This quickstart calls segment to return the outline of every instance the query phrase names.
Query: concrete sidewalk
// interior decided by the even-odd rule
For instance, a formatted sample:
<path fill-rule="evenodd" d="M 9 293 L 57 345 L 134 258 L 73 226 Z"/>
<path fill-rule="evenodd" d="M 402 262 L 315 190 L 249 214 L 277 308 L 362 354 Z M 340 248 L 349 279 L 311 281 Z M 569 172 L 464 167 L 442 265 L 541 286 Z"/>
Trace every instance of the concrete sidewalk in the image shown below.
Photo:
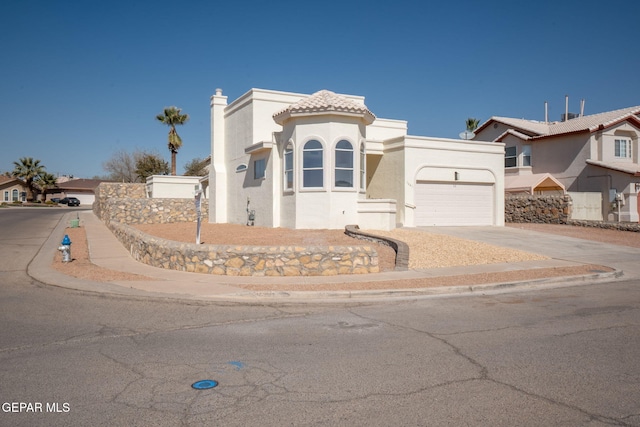
<path fill-rule="evenodd" d="M 91 261 L 102 268 L 146 276 L 153 279 L 146 281 L 94 282 L 67 276 L 51 268 L 52 260 L 72 214 L 64 216 L 28 269 L 29 275 L 39 281 L 47 284 L 90 292 L 107 293 L 131 296 L 245 302 L 299 302 L 310 299 L 316 302 L 329 301 L 370 301 L 377 298 L 414 298 L 423 296 L 473 292 L 495 292 L 513 288 L 555 286 L 588 282 L 613 280 L 623 273 L 618 266 L 614 272 L 592 274 L 568 278 L 559 277 L 512 283 L 434 287 L 414 289 L 401 289 L 403 280 L 559 267 L 589 264 L 603 264 L 601 257 L 622 251 L 635 260 L 640 258 L 640 250 L 609 245 L 612 249 L 595 242 L 593 251 L 575 251 L 580 241 L 583 248 L 586 241 L 508 228 L 497 227 L 429 228 L 433 232 L 455 235 L 468 239 L 545 254 L 553 258 L 547 260 L 406 271 L 394 271 L 363 275 L 317 276 L 299 277 L 243 277 L 208 275 L 156 268 L 135 261 L 123 246 L 100 220 L 90 211 L 79 212 L 81 225 L 86 231 Z M 237 286 L 243 284 L 313 284 L 342 283 L 347 290 L 350 283 L 377 282 L 395 281 L 399 285 L 393 289 L 376 290 L 314 291 L 250 291 Z M 616 262 L 628 260 L 617 253 Z M 567 256 L 566 248 L 571 248 L 574 256 Z M 557 248 L 564 249 L 566 253 L 558 253 Z"/>

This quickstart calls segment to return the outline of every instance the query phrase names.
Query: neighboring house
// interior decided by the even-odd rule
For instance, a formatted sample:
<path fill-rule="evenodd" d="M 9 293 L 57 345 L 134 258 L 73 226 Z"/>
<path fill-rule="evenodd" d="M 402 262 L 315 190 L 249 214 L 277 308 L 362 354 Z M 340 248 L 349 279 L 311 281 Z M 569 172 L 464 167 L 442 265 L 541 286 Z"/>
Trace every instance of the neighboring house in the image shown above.
<path fill-rule="evenodd" d="M 75 197 L 79 199 L 81 205 L 92 205 L 95 200 L 95 190 L 102 180 L 88 179 L 67 179 L 63 178 L 58 181 L 57 188 L 51 189 L 47 191 L 47 196 L 48 200 L 54 198 Z"/>
<path fill-rule="evenodd" d="M 324 89 L 312 95 L 256 89 L 252 89 L 230 104 L 219 88 L 211 99 L 211 163 L 208 186 L 205 191 L 209 199 L 210 223 L 248 223 L 269 227 L 338 229 L 348 224 L 357 224 L 362 228 L 392 229 L 397 226 L 462 225 L 504 225 L 504 145 L 407 135 L 407 121 L 376 118 L 364 103 L 364 96 L 339 95 Z"/>
<path fill-rule="evenodd" d="M 637 222 L 639 218 L 640 167 L 639 162 L 640 106 L 591 115 L 581 116 L 558 122 L 547 122 L 501 117 L 492 117 L 475 131 L 474 141 L 486 141 L 499 142 L 505 144 L 505 188 L 508 192 L 516 186 L 529 187 L 535 192 L 535 183 L 543 183 L 543 187 L 563 187 L 569 192 L 596 192 L 602 195 L 602 211 L 604 219 Z M 616 193 L 620 202 L 619 211 L 616 202 Z"/>
<path fill-rule="evenodd" d="M 25 183 L 20 179 L 14 177 L 0 176 L 0 196 L 1 198 L 0 203 L 3 202 L 26 201 L 26 197 L 28 189 Z"/>

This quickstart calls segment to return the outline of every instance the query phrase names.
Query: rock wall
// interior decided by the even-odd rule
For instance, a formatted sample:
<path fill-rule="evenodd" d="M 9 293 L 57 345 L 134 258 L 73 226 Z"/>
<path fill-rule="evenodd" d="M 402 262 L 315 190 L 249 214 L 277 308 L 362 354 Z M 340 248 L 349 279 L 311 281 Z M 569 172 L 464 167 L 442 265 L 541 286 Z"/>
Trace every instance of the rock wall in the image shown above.
<path fill-rule="evenodd" d="M 195 222 L 197 218 L 194 199 L 147 199 L 144 184 L 102 183 L 96 190 L 96 201 L 93 206 L 94 213 L 104 222 L 135 259 L 151 266 L 182 271 L 233 276 L 312 276 L 346 274 L 362 274 L 379 272 L 378 253 L 370 246 L 339 246 L 317 247 L 279 246 L 253 246 L 199 245 L 172 241 L 149 235 L 128 225 L 188 222 Z M 208 221 L 208 200 L 203 199 L 201 205 L 201 217 Z"/>
<path fill-rule="evenodd" d="M 623 231 L 640 232 L 640 223 L 611 222 L 599 221 L 575 220 L 569 220 L 568 224 L 575 226 L 592 227 L 597 228 L 618 230 Z"/>
<path fill-rule="evenodd" d="M 529 195 L 505 195 L 505 222 L 518 223 L 542 223 L 567 224 L 570 218 L 571 210 L 571 199 L 569 195 L 559 196 Z"/>
<path fill-rule="evenodd" d="M 241 276 L 317 276 L 347 274 L 362 274 L 379 272 L 378 257 L 377 252 L 370 246 L 338 246 L 320 247 L 276 246 L 270 247 L 258 246 L 200 245 L 172 241 L 155 237 L 122 223 L 112 221 L 108 225 L 112 232 L 129 251 L 134 259 L 152 266 L 182 271 L 220 275 Z"/>
<path fill-rule="evenodd" d="M 152 224 L 182 222 L 196 222 L 197 216 L 194 199 L 146 198 L 145 184 L 101 183 L 96 190 L 96 200 L 93 206 L 93 210 L 97 217 L 106 223 L 114 222 L 130 224 Z M 208 199 L 201 199 L 201 218 L 208 220 Z"/>
<path fill-rule="evenodd" d="M 345 228 L 345 234 L 358 239 L 384 244 L 385 245 L 393 248 L 396 253 L 395 266 L 395 271 L 404 271 L 408 270 L 409 260 L 409 248 L 407 244 L 398 240 L 381 236 L 377 236 L 360 231 L 360 230 L 358 225 L 347 225 Z"/>

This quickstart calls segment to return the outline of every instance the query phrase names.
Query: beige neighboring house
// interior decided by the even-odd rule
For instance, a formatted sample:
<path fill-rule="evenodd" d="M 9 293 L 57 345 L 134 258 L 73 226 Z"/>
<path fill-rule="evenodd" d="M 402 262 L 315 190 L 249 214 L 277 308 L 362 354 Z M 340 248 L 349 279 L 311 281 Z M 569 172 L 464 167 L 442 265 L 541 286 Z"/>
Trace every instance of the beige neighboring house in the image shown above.
<path fill-rule="evenodd" d="M 0 176 L 0 196 L 1 198 L 0 203 L 4 202 L 8 203 L 16 201 L 26 201 L 28 189 L 25 183 L 20 179 L 14 177 Z"/>
<path fill-rule="evenodd" d="M 504 146 L 500 144 L 407 135 L 407 121 L 378 118 L 366 107 L 363 96 L 337 94 L 325 89 L 310 95 L 259 89 L 252 89 L 229 104 L 219 88 L 211 98 L 211 163 L 208 182 L 203 182 L 209 202 L 209 221 L 215 223 L 251 223 L 259 226 L 304 229 L 338 229 L 354 223 L 363 228 L 392 229 L 398 226 L 467 225 L 504 225 Z"/>
<path fill-rule="evenodd" d="M 579 193 L 601 193 L 602 219 L 639 222 L 640 200 L 640 166 L 639 162 L 640 144 L 640 106 L 636 106 L 597 114 L 580 116 L 557 122 L 548 122 L 502 117 L 492 117 L 475 131 L 474 141 L 500 142 L 505 145 L 505 191 L 538 193 L 563 191 Z"/>
<path fill-rule="evenodd" d="M 90 179 L 67 179 L 65 176 L 58 180 L 57 188 L 51 189 L 47 191 L 47 199 L 50 200 L 53 198 L 75 197 L 79 199 L 81 205 L 92 205 L 95 200 L 95 190 L 100 183 L 105 181 Z"/>

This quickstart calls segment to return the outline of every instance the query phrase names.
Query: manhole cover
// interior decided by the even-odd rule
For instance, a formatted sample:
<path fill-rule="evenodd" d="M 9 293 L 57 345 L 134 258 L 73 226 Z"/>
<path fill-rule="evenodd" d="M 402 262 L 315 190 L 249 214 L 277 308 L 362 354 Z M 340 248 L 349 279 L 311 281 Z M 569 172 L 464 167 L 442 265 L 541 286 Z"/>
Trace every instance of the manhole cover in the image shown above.
<path fill-rule="evenodd" d="M 218 384 L 218 382 L 213 380 L 202 380 L 196 382 L 192 384 L 192 388 L 199 390 L 211 389 L 212 388 L 216 387 Z"/>

